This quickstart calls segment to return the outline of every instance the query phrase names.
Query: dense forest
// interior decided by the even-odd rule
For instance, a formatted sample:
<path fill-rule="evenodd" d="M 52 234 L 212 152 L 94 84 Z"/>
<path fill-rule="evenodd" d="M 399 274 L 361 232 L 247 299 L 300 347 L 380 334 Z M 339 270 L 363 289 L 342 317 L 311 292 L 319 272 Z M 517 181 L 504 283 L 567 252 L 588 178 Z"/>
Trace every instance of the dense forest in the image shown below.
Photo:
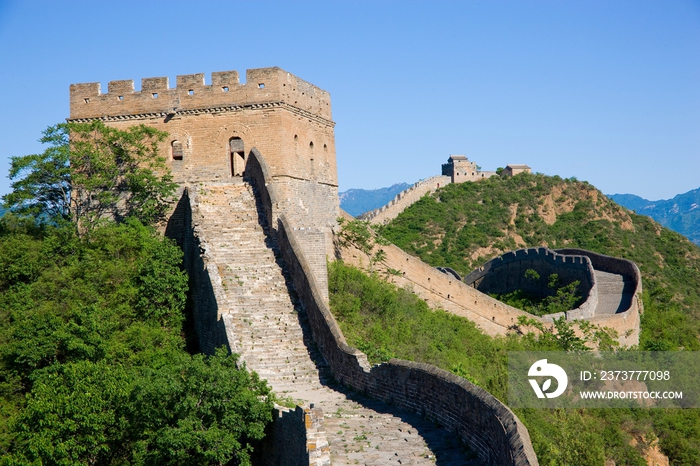
<path fill-rule="evenodd" d="M 266 383 L 244 369 L 238 370 L 236 357 L 222 347 L 214 356 L 198 355 L 187 314 L 188 277 L 182 269 L 183 251 L 149 225 L 164 217 L 174 186 L 155 151 L 155 142 L 164 135 L 142 126 L 119 131 L 97 122 L 86 124 L 62 124 L 48 129 L 42 141 L 50 145 L 43 154 L 14 157 L 10 173 L 14 190 L 2 199 L 11 210 L 0 218 L 0 464 L 13 465 L 197 465 L 248 464 L 254 442 L 263 437 L 265 427 L 271 420 L 274 397 Z"/>
<path fill-rule="evenodd" d="M 634 260 L 642 270 L 644 289 L 640 350 L 698 350 L 700 330 L 700 249 L 682 236 L 664 228 L 647 217 L 638 216 L 615 204 L 589 184 L 572 179 L 523 174 L 512 178 L 499 178 L 448 186 L 412 205 L 381 231 L 384 237 L 433 266 L 446 265 L 464 274 L 492 257 L 518 247 L 577 247 Z M 470 321 L 444 312 L 431 310 L 407 290 L 397 289 L 374 274 L 367 274 L 337 261 L 330 266 L 331 306 L 350 344 L 366 352 L 374 363 L 394 357 L 436 364 L 485 388 L 502 400 L 506 399 L 507 350 L 563 350 L 582 346 L 565 323 L 555 333 L 494 338 L 482 334 Z M 700 410 L 623 409 L 533 410 L 516 410 L 529 430 L 541 465 L 600 465 L 611 459 L 618 465 L 645 465 L 657 442 L 673 465 L 700 465 Z"/>

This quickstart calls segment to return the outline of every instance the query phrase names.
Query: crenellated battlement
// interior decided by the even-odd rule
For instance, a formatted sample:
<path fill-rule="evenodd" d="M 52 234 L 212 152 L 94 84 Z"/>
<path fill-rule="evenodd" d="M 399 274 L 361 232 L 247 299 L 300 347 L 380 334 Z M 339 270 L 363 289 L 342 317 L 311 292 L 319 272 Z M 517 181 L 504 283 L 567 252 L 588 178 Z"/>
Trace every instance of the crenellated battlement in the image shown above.
<path fill-rule="evenodd" d="M 75 120 L 122 116 L 147 118 L 197 110 L 226 109 L 244 108 L 260 104 L 285 104 L 310 115 L 331 121 L 330 93 L 319 88 L 277 67 L 246 70 L 246 83 L 241 84 L 237 70 L 211 73 L 211 84 L 206 84 L 204 73 L 176 76 L 176 87 L 170 89 L 168 77 L 142 78 L 140 91 L 136 91 L 133 80 L 109 81 L 106 93 L 102 93 L 100 83 L 83 83 L 70 85 L 70 119 Z"/>

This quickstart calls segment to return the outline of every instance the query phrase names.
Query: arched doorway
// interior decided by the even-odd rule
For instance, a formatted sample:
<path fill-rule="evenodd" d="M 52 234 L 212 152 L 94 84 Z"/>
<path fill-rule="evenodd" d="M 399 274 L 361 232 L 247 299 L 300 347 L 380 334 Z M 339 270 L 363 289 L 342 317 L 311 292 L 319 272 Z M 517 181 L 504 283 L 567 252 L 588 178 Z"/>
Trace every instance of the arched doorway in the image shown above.
<path fill-rule="evenodd" d="M 230 160 L 231 176 L 243 176 L 244 174 L 246 160 L 243 140 L 238 137 L 232 137 L 229 141 L 229 154 Z"/>

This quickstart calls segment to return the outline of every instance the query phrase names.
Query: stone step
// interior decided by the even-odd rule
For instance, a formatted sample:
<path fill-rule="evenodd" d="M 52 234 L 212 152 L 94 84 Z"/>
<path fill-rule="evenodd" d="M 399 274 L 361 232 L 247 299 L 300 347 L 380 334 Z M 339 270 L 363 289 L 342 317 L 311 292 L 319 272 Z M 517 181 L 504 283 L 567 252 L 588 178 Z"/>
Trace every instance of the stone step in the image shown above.
<path fill-rule="evenodd" d="M 227 327 L 231 344 L 241 353 L 241 361 L 265 379 L 279 396 L 316 404 L 324 410 L 327 435 L 331 444 L 332 465 L 367 464 L 371 465 L 400 464 L 432 465 L 475 464 L 468 460 L 456 437 L 411 413 L 399 412 L 373 401 L 365 400 L 360 404 L 352 400 L 344 393 L 328 388 L 327 384 L 333 382 L 328 367 L 311 340 L 309 325 L 303 310 L 300 306 L 286 269 L 281 263 L 279 249 L 269 236 L 270 231 L 264 223 L 264 214 L 258 210 L 252 188 L 248 183 L 218 183 L 200 186 L 194 196 L 199 210 L 193 214 L 197 233 L 207 254 L 209 266 L 217 268 L 224 287 L 225 301 L 218 303 Z M 376 404 L 375 409 L 365 406 Z"/>

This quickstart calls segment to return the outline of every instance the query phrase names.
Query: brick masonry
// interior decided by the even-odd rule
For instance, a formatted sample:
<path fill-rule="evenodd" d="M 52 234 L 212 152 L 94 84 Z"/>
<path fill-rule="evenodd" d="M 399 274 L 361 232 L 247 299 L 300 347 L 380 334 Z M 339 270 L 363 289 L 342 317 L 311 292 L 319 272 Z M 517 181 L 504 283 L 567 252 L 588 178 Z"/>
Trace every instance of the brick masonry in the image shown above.
<path fill-rule="evenodd" d="M 458 433 L 487 465 L 517 465 L 538 464 L 526 429 L 509 409 L 486 391 L 448 372 L 429 365 L 393 359 L 390 362 L 371 368 L 364 353 L 347 345 L 341 331 L 326 304 L 312 274 L 308 274 L 309 267 L 293 231 L 285 227 L 286 220 L 283 215 L 279 221 L 278 230 L 284 258 L 290 269 L 299 296 L 306 308 L 316 341 L 337 380 L 350 387 L 393 405 L 422 414 L 438 422 L 447 429 Z"/>
<path fill-rule="evenodd" d="M 369 221 L 374 224 L 385 224 L 395 218 L 402 212 L 411 205 L 427 194 L 434 192 L 438 189 L 452 182 L 450 176 L 435 176 L 424 180 L 420 181 L 398 194 L 388 203 L 380 208 L 365 213 L 360 216 L 361 219 Z"/>
<path fill-rule="evenodd" d="M 444 186 L 451 183 L 475 182 L 499 175 L 495 172 L 479 170 L 476 162 L 470 161 L 463 155 L 452 155 L 442 167 L 442 175 L 433 177 L 420 181 L 398 194 L 384 206 L 362 214 L 359 218 L 369 221 L 373 224 L 386 224 L 397 216 L 407 208 L 424 196 L 431 193 Z M 523 172 L 531 172 L 530 168 L 525 165 L 509 165 L 503 172 L 503 176 L 511 176 Z"/>
<path fill-rule="evenodd" d="M 489 261 L 463 278 L 464 283 L 486 294 L 505 294 L 519 289 L 543 298 L 555 294 L 555 288 L 548 287 L 548 279 L 550 275 L 557 273 L 560 283 L 570 283 L 577 280 L 580 282 L 576 292 L 585 299 L 576 309 L 569 310 L 566 314 L 567 320 L 593 317 L 598 303 L 598 292 L 594 269 L 590 259 L 586 255 L 559 254 L 547 248 L 528 248 L 506 253 Z M 525 276 L 527 270 L 535 270 L 541 277 L 536 280 Z M 561 316 L 549 316 L 548 320 Z"/>
<path fill-rule="evenodd" d="M 294 409 L 277 406 L 274 411 L 273 416 L 275 421 L 267 426 L 265 438 L 260 445 L 256 446 L 253 459 L 253 464 L 264 466 L 293 466 L 297 465 L 326 466 L 331 465 L 329 444 L 325 433 L 323 420 L 324 416 L 323 411 L 319 408 L 309 406 L 305 407 L 298 406 Z"/>
<path fill-rule="evenodd" d="M 177 77 L 176 88 L 169 88 L 167 77 L 141 79 L 141 91 L 135 91 L 133 79 L 109 82 L 107 93 L 102 93 L 99 83 L 71 84 L 70 89 L 70 121 L 80 122 L 99 119 L 111 126 L 123 129 L 138 124 L 144 124 L 169 133 L 167 139 L 160 144 L 159 153 L 164 156 L 176 182 L 184 186 L 198 182 L 225 181 L 240 177 L 253 148 L 264 154 L 268 180 L 278 186 L 277 209 L 285 212 L 295 228 L 324 233 L 315 235 L 307 242 L 315 248 L 319 235 L 329 239 L 338 215 L 337 174 L 332 116 L 329 93 L 277 67 L 246 70 L 246 84 L 240 84 L 238 71 L 214 72 L 211 76 L 211 84 L 205 84 L 204 74 L 181 75 Z M 173 152 L 174 143 L 181 148 L 182 159 L 178 160 Z M 322 266 L 314 269 L 314 273 L 325 274 L 325 254 Z M 327 244 L 324 250 L 332 252 L 332 244 Z"/>
<path fill-rule="evenodd" d="M 399 286 L 408 288 L 428 303 L 431 308 L 438 308 L 466 318 L 473 322 L 484 332 L 492 336 L 506 335 L 517 322 L 520 315 L 538 320 L 545 325 L 551 325 L 552 316 L 545 318 L 536 317 L 523 311 L 507 305 L 452 277 L 423 262 L 393 245 L 381 246 L 387 256 L 383 262 L 374 267 L 382 273 L 386 273 L 390 281 Z M 595 270 L 624 275 L 632 279 L 627 301 L 620 301 L 627 306 L 618 313 L 595 315 L 587 319 L 597 325 L 608 327 L 618 332 L 618 342 L 628 347 L 639 343 L 640 314 L 643 309 L 641 302 L 641 276 L 637 267 L 633 262 L 623 259 L 606 256 L 583 250 L 557 250 L 555 253 L 585 256 L 589 258 Z M 363 267 L 364 254 L 352 248 L 345 248 L 337 251 L 342 259 L 348 263 Z M 597 301 L 600 307 L 601 297 L 596 285 L 596 277 L 587 302 L 591 304 Z M 588 314 L 588 309 L 585 302 L 579 309 L 567 312 L 567 319 L 573 320 L 583 317 L 579 312 L 582 308 Z M 348 213 L 340 212 L 348 219 L 353 219 Z M 397 272 L 393 274 L 389 270 Z"/>
<path fill-rule="evenodd" d="M 277 217 L 277 237 L 284 261 L 292 278 L 296 292 L 306 311 L 315 341 L 335 378 L 344 385 L 395 406 L 414 412 L 418 412 L 439 423 L 447 429 L 455 432 L 473 449 L 487 465 L 533 465 L 538 464 L 527 430 L 513 413 L 491 394 L 463 379 L 433 366 L 394 359 L 388 363 L 371 367 L 365 354 L 354 348 L 348 346 L 340 329 L 330 311 L 323 292 L 311 270 L 312 266 L 306 258 L 299 231 L 290 226 L 284 212 Z M 271 202 L 277 197 L 274 184 L 264 183 L 257 189 L 269 192 L 259 196 Z M 273 212 L 272 206 L 263 210 Z M 250 175 L 259 180 L 260 175 Z"/>
<path fill-rule="evenodd" d="M 181 189 L 164 232 L 183 247 L 194 303 L 194 320 L 202 351 L 209 352 L 224 343 L 234 350 L 240 339 L 240 324 L 232 320 L 239 311 L 230 309 L 231 275 L 217 258 L 231 253 L 214 232 L 230 235 L 238 222 L 248 222 L 258 212 L 237 212 L 235 220 L 216 214 L 227 211 L 225 196 L 218 196 L 210 207 L 200 198 L 208 193 L 247 190 L 244 177 L 255 185 L 267 224 L 276 228 L 277 242 L 300 302 L 308 317 L 313 337 L 336 379 L 355 390 L 398 407 L 421 414 L 435 420 L 467 442 L 485 463 L 495 465 L 538 464 L 526 429 L 510 410 L 488 393 L 462 379 L 431 366 L 395 360 L 371 369 L 363 353 L 348 347 L 327 306 L 326 256 L 333 252 L 332 233 L 338 214 L 337 177 L 330 94 L 278 68 L 247 70 L 247 84 L 239 84 L 237 71 L 214 73 L 208 86 L 202 74 L 178 76 L 176 88 L 169 88 L 167 78 L 146 78 L 137 92 L 131 80 L 109 82 L 107 94 L 101 94 L 99 83 L 75 84 L 70 89 L 71 121 L 101 120 L 119 129 L 142 123 L 167 132 L 169 136 L 159 148 Z M 298 410 L 278 412 L 280 438 L 290 434 L 310 455 L 293 464 L 326 464 L 323 454 L 315 461 L 314 451 L 323 452 L 323 431 L 319 414 L 307 409 L 300 424 Z M 253 364 L 265 364 L 252 353 L 244 359 Z M 393 454 L 398 458 L 405 452 L 398 450 Z M 419 462 L 432 461 L 427 454 Z M 416 447 L 408 443 L 404 450 Z"/>

